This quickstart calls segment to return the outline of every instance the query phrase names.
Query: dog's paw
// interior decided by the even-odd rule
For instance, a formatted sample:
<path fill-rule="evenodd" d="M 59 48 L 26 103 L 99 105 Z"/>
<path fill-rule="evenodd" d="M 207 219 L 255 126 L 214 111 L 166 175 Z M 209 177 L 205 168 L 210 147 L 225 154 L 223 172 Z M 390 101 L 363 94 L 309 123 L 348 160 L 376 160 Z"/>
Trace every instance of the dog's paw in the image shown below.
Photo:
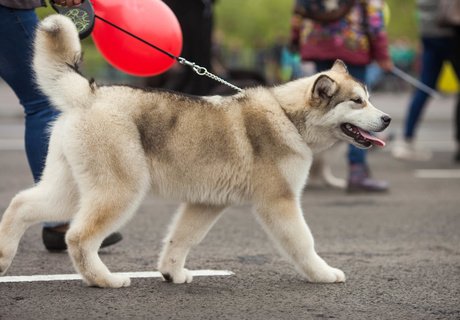
<path fill-rule="evenodd" d="M 3 276 L 6 272 L 8 269 L 10 265 L 10 262 L 6 261 L 3 260 L 5 259 L 0 258 L 0 276 Z"/>
<path fill-rule="evenodd" d="M 346 281 L 346 277 L 344 272 L 341 270 L 337 268 L 332 268 L 334 271 L 336 275 L 336 277 L 337 277 L 335 282 L 344 282 Z"/>
<path fill-rule="evenodd" d="M 308 276 L 308 280 L 311 282 L 320 283 L 332 283 L 345 282 L 346 278 L 344 273 L 342 270 L 335 268 L 331 267 L 327 265 L 328 266 L 323 266 L 321 269 L 317 270 Z"/>
<path fill-rule="evenodd" d="M 8 255 L 7 250 L 0 250 L 0 276 L 3 276 L 6 272 L 11 264 L 12 261 L 14 256 L 14 252 L 13 254 L 9 254 Z"/>
<path fill-rule="evenodd" d="M 174 283 L 175 284 L 189 283 L 193 281 L 193 277 L 191 273 L 188 269 L 183 268 L 181 269 L 173 272 L 165 271 L 160 271 L 165 281 Z"/>
<path fill-rule="evenodd" d="M 116 274 L 111 274 L 106 277 L 102 278 L 103 277 L 97 277 L 90 280 L 86 278 L 84 278 L 84 282 L 85 281 L 87 285 L 96 287 L 107 288 L 117 288 L 126 287 L 130 286 L 130 278 L 127 276 Z"/>
<path fill-rule="evenodd" d="M 311 264 L 305 269 L 307 274 L 307 278 L 310 282 L 321 283 L 328 283 L 345 282 L 346 278 L 344 272 L 341 270 L 330 266 L 319 256 L 317 254 L 310 260 Z"/>

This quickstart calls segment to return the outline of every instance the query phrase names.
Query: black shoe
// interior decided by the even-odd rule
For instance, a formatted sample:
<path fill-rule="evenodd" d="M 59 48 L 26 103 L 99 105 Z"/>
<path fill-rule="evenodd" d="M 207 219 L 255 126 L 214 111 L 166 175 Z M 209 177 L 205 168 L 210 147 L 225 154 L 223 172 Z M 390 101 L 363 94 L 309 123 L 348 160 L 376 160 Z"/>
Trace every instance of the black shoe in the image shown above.
<path fill-rule="evenodd" d="M 44 227 L 42 231 L 42 239 L 45 246 L 48 251 L 54 252 L 59 251 L 63 251 L 67 249 L 67 246 L 65 242 L 65 232 L 60 231 L 56 231 L 53 227 Z M 101 248 L 113 245 L 121 241 L 123 237 L 120 232 L 114 232 L 104 239 L 101 245 Z"/>

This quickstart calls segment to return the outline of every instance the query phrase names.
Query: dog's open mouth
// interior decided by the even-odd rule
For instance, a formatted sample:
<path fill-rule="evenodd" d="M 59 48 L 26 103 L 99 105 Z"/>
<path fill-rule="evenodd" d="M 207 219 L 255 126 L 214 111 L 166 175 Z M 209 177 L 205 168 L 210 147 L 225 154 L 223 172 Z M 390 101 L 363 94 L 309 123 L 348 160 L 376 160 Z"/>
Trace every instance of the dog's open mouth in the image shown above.
<path fill-rule="evenodd" d="M 345 123 L 340 125 L 343 132 L 347 135 L 351 137 L 358 143 L 366 147 L 369 147 L 373 145 L 381 147 L 385 147 L 385 142 L 370 134 L 369 132 L 349 123 Z"/>

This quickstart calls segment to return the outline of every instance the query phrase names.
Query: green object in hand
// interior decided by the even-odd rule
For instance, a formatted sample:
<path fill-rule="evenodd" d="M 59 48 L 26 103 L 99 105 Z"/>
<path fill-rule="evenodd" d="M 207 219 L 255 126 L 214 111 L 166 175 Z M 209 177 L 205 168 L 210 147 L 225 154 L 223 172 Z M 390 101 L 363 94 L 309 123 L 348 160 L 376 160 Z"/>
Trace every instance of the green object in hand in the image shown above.
<path fill-rule="evenodd" d="M 72 20 L 76 27 L 78 31 L 80 39 L 83 39 L 90 35 L 93 29 L 94 25 L 95 17 L 94 10 L 90 1 L 88 0 L 84 0 L 80 5 L 76 6 L 69 7 L 56 5 L 52 0 L 51 5 L 54 10 L 58 13 L 64 15 L 68 17 Z"/>

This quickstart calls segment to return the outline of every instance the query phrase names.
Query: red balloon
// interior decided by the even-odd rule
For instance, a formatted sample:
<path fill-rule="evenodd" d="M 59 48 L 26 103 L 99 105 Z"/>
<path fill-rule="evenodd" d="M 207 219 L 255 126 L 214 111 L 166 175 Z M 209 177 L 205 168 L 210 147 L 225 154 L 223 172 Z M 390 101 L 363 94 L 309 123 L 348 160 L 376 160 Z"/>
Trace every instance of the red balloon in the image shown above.
<path fill-rule="evenodd" d="M 169 7 L 160 0 L 91 0 L 96 15 L 108 21 L 146 41 L 176 56 L 180 55 L 182 48 L 182 34 L 179 22 Z M 94 29 L 92 34 L 96 46 L 109 63 L 126 73 L 138 76 L 151 76 L 164 72 L 175 63 L 174 59 L 104 22 L 96 17 Z"/>

